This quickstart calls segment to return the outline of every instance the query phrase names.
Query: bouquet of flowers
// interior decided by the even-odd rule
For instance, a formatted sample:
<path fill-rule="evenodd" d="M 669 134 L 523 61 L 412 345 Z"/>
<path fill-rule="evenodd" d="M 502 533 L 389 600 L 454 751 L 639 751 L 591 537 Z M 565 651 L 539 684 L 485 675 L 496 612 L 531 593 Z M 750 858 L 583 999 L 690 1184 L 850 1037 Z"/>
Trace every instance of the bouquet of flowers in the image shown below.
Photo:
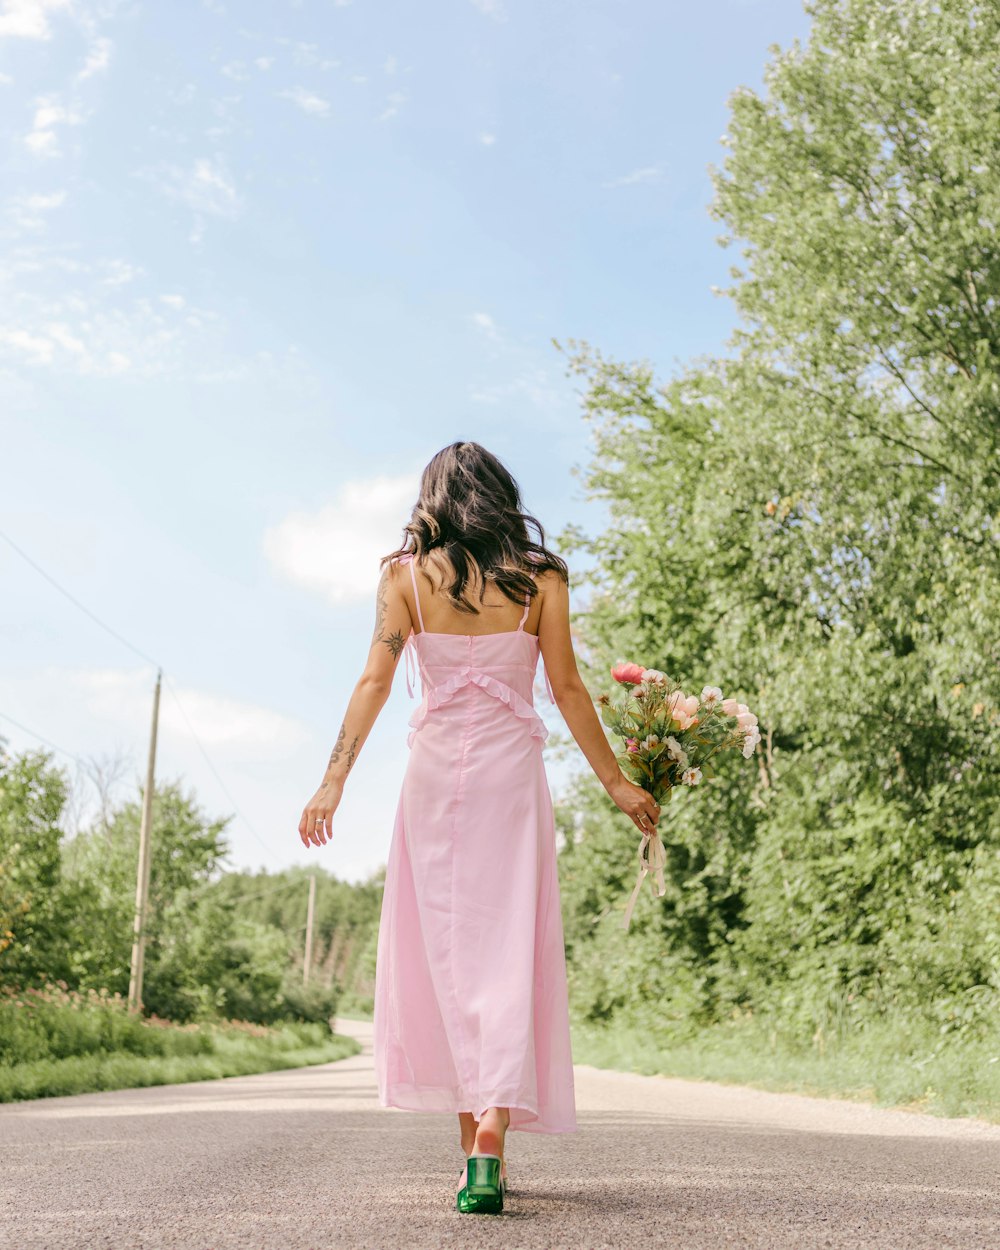
<path fill-rule="evenodd" d="M 676 786 L 693 788 L 714 776 L 713 759 L 722 750 L 738 749 L 749 760 L 760 740 L 757 717 L 744 704 L 725 698 L 718 687 L 705 685 L 700 696 L 686 695 L 680 685 L 661 671 L 622 661 L 610 670 L 618 685 L 612 694 L 599 696 L 602 721 L 623 741 L 624 749 L 617 757 L 625 776 L 644 789 L 661 805 L 672 798 Z M 624 926 L 627 931 L 644 876 L 652 872 L 659 897 L 665 894 L 664 870 L 667 855 L 655 829 L 643 833 L 639 848 L 639 873 L 625 912 Z"/>

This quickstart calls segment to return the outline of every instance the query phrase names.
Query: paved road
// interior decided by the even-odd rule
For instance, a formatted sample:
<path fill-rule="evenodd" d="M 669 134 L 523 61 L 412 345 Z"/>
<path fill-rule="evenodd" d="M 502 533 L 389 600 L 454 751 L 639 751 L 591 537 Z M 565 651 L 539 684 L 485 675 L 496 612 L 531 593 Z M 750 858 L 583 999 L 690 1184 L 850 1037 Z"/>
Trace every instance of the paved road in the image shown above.
<path fill-rule="evenodd" d="M 385 1110 L 377 1106 L 368 1025 L 341 1022 L 364 1042 L 365 1054 L 320 1067 L 217 1081 L 58 1098 L 0 1107 L 0 1249 L 5 1250 L 169 1250 L 326 1250 L 343 1247 L 403 1250 L 472 1247 L 698 1250 L 732 1247 L 802 1250 L 818 1247 L 889 1250 L 1000 1247 L 1000 1127 L 874 1109 L 857 1104 L 576 1068 L 581 1132 L 557 1137 L 512 1133 L 507 1146 L 513 1191 L 503 1218 L 457 1214 L 453 1193 L 462 1159 L 451 1117 Z"/>

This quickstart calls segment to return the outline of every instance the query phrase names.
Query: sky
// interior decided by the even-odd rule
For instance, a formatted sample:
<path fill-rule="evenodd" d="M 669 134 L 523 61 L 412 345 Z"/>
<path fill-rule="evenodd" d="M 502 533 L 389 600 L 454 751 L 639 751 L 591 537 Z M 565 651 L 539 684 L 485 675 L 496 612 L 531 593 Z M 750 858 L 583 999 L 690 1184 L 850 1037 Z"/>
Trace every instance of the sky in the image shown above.
<path fill-rule="evenodd" d="M 0 535 L 0 695 L 0 733 L 14 752 L 50 743 L 75 784 L 76 825 L 87 820 L 86 764 L 120 762 L 122 795 L 136 794 L 144 772 L 156 664 L 164 668 L 157 779 L 181 781 L 211 817 L 228 816 L 229 866 L 254 871 L 315 862 L 345 880 L 362 880 L 385 862 L 406 758 L 406 722 L 414 709 L 401 674 L 349 777 L 330 844 L 304 849 L 296 823 L 320 779 L 371 640 L 379 557 L 398 546 L 424 463 L 454 439 L 478 439 L 506 461 L 550 538 L 570 524 L 599 528 L 602 506 L 586 499 L 579 474 L 591 457 L 578 377 L 555 344 L 588 343 L 610 358 L 650 361 L 664 380 L 691 358 L 722 351 L 736 320 L 723 288 L 734 256 L 716 244 L 723 227 L 709 216 L 711 163 L 722 163 L 728 94 L 743 84 L 759 90 L 769 47 L 808 34 L 799 0 L 440 0 L 425 6 L 391 0 L 0 0 Z M 546 759 L 554 796 L 584 757 L 553 747 Z M 543 694 L 535 697 L 554 737 L 566 728 Z"/>

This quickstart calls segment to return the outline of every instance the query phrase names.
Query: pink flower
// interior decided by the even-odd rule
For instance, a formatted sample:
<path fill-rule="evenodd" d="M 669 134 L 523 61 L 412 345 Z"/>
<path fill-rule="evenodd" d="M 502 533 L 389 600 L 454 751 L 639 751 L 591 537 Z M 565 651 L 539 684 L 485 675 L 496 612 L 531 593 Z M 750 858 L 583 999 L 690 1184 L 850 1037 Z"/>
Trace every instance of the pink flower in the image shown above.
<path fill-rule="evenodd" d="M 639 684 L 642 680 L 643 674 L 643 667 L 636 663 L 621 661 L 611 668 L 611 675 L 618 683 L 633 685 Z"/>
<path fill-rule="evenodd" d="M 686 696 L 679 690 L 673 694 L 667 702 L 668 712 L 671 717 L 682 730 L 691 727 L 696 721 L 696 713 L 699 707 L 699 699 L 695 696 Z"/>
<path fill-rule="evenodd" d="M 727 716 L 733 717 L 737 716 L 740 706 L 737 700 L 731 698 L 723 700 L 722 705 L 723 713 Z"/>
<path fill-rule="evenodd" d="M 738 725 L 741 730 L 746 731 L 756 727 L 758 723 L 758 719 L 755 714 L 746 711 L 738 713 L 737 720 Z"/>
<path fill-rule="evenodd" d="M 638 740 L 630 737 L 626 739 L 626 748 L 628 752 L 636 752 L 638 749 Z"/>

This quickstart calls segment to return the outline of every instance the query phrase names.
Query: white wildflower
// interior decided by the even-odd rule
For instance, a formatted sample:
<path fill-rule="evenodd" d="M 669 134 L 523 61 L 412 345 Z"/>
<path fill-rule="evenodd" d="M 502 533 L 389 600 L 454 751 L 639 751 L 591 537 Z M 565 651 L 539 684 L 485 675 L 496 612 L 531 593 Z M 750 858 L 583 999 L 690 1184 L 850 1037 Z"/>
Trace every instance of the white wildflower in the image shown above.
<path fill-rule="evenodd" d="M 640 747 L 648 751 L 652 751 L 660 744 L 660 740 L 656 734 L 650 734 L 640 743 Z"/>
<path fill-rule="evenodd" d="M 703 689 L 701 696 L 701 702 L 706 708 L 711 709 L 715 707 L 718 702 L 722 701 L 723 695 L 720 688 L 706 685 Z"/>
<path fill-rule="evenodd" d="M 679 761 L 686 755 L 681 745 L 675 737 L 669 736 L 666 740 L 665 744 L 667 753 L 672 759 Z"/>
<path fill-rule="evenodd" d="M 642 672 L 642 678 L 643 682 L 650 686 L 665 687 L 668 682 L 668 677 L 664 672 L 654 669 L 644 669 Z"/>
<path fill-rule="evenodd" d="M 682 784 L 690 786 L 697 785 L 702 779 L 702 772 L 700 768 L 694 767 L 685 770 L 682 775 L 681 780 Z"/>

